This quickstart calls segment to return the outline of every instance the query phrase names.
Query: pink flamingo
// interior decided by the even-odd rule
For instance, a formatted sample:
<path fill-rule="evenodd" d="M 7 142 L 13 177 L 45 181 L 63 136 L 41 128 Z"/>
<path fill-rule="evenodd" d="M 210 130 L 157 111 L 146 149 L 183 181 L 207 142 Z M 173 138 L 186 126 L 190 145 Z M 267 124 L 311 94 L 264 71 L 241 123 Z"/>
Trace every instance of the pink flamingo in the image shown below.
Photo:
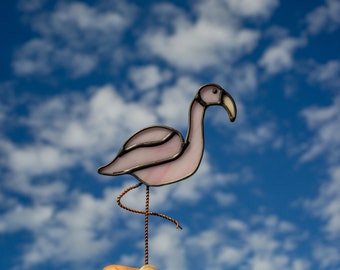
<path fill-rule="evenodd" d="M 117 199 L 118 204 L 125 209 L 136 213 L 145 214 L 146 234 L 145 239 L 146 253 L 145 260 L 147 265 L 147 229 L 148 215 L 154 215 L 163 217 L 173 222 L 180 228 L 178 222 L 171 218 L 158 213 L 149 212 L 149 187 L 165 185 L 177 182 L 187 178 L 196 172 L 200 164 L 203 155 L 204 147 L 204 139 L 203 120 L 206 108 L 213 105 L 219 105 L 225 108 L 229 116 L 231 122 L 235 121 L 237 109 L 232 96 L 218 85 L 214 84 L 211 84 L 200 87 L 191 104 L 189 114 L 189 126 L 185 142 L 180 132 L 170 127 L 162 126 L 154 126 L 143 129 L 136 133 L 127 140 L 120 150 L 115 159 L 106 165 L 99 168 L 98 173 L 105 175 L 114 176 L 126 174 L 130 174 L 140 181 L 140 183 L 124 191 Z M 146 184 L 146 204 L 145 211 L 134 210 L 125 206 L 120 203 L 120 199 L 129 191 L 141 185 Z"/>

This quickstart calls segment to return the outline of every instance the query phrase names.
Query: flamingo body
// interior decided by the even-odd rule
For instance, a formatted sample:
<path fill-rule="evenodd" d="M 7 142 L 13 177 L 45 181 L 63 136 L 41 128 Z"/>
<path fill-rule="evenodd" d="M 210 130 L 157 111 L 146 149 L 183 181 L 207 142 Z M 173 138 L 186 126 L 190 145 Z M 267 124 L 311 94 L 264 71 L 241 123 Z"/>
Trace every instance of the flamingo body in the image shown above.
<path fill-rule="evenodd" d="M 104 168 L 101 169 L 101 173 L 113 175 L 132 174 L 137 170 L 152 167 L 177 158 L 183 150 L 185 145 L 184 139 L 180 132 L 169 127 L 163 126 L 153 126 L 151 127 L 145 128 L 131 136 L 123 146 L 114 160 Z"/>

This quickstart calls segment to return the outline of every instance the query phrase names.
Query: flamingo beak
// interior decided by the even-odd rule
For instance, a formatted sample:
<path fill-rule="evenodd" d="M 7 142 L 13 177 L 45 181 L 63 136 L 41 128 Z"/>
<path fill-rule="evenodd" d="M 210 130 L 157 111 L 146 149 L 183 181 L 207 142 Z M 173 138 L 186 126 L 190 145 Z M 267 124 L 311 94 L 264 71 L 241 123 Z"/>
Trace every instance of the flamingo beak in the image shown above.
<path fill-rule="evenodd" d="M 221 100 L 221 104 L 226 110 L 227 111 L 231 122 L 234 122 L 236 118 L 237 112 L 237 110 L 235 102 L 231 96 L 230 94 L 225 91 L 222 92 Z"/>

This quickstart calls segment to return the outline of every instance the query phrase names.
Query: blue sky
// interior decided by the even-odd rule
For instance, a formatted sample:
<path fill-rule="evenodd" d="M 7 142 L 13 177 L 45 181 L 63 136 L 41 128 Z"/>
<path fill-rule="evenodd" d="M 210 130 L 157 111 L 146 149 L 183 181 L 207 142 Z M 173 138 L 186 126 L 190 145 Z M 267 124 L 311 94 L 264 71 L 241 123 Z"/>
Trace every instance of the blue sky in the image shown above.
<path fill-rule="evenodd" d="M 238 106 L 238 118 L 231 124 L 222 108 L 208 108 L 205 119 L 205 152 L 201 166 L 194 176 L 180 183 L 151 189 L 151 209 L 177 218 L 183 227 L 182 231 L 160 218 L 150 216 L 150 262 L 160 269 L 315 270 L 340 268 L 340 92 L 339 26 L 340 2 L 336 0 L 316 1 L 243 0 L 179 1 L 72 1 L 24 0 L 18 1 L 1 1 L 0 125 L 0 184 L 0 269 L 80 269 L 87 270 L 100 269 L 109 264 L 123 264 L 136 267 L 143 266 L 144 218 L 125 211 L 116 206 L 115 198 L 125 188 L 137 182 L 132 176 L 106 177 L 97 174 L 97 168 L 112 160 L 127 138 L 140 129 L 155 124 L 169 125 L 186 134 L 189 105 L 199 87 L 207 83 L 217 83 L 230 92 Z M 139 188 L 126 196 L 125 204 L 138 208 L 144 204 L 144 190 Z"/>

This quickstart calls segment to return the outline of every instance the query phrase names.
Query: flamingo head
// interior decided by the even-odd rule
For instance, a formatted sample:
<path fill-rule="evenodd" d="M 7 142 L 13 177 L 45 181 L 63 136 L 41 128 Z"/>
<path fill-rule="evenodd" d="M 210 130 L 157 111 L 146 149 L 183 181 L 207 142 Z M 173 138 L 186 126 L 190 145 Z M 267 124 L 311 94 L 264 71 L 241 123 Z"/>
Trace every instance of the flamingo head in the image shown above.
<path fill-rule="evenodd" d="M 218 105 L 223 106 L 226 110 L 229 116 L 231 122 L 235 121 L 237 112 L 237 110 L 235 102 L 229 93 L 226 91 L 220 86 L 216 84 L 209 84 L 201 87 L 198 92 L 195 98 L 202 106 L 207 107 L 213 105 Z"/>

